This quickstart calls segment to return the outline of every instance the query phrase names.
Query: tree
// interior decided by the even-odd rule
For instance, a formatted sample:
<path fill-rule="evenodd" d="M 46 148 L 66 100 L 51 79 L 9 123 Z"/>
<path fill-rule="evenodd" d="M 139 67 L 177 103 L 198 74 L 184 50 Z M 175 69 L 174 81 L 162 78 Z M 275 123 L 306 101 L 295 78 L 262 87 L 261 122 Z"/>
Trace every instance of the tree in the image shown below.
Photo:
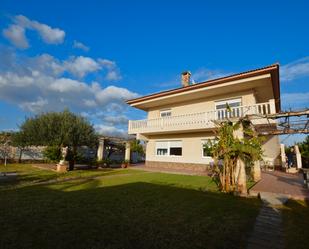
<path fill-rule="evenodd" d="M 29 145 L 29 141 L 28 143 L 29 138 L 27 138 L 27 134 L 25 132 L 19 131 L 20 132 L 16 132 L 12 133 L 12 146 L 17 147 L 19 150 L 18 162 L 21 163 L 22 155 L 25 150 Z"/>
<path fill-rule="evenodd" d="M 125 148 L 124 144 L 120 142 L 114 141 L 111 139 L 105 139 L 104 142 L 104 146 L 107 153 L 106 154 L 106 159 L 110 159 L 111 155 L 116 152 L 122 152 L 126 149 Z"/>
<path fill-rule="evenodd" d="M 248 119 L 244 118 L 235 123 L 227 121 L 216 123 L 218 127 L 216 134 L 216 142 L 211 145 L 211 152 L 213 155 L 215 163 L 214 166 L 215 176 L 217 177 L 220 189 L 224 192 L 238 192 L 243 193 L 247 186 L 240 187 L 240 181 L 245 173 L 245 164 L 249 166 L 253 166 L 255 161 L 261 160 L 263 152 L 261 143 L 263 139 L 256 134 L 252 125 Z M 237 136 L 237 132 L 243 133 L 243 137 Z M 246 181 L 242 181 L 242 184 L 246 184 Z"/>
<path fill-rule="evenodd" d="M 7 161 L 11 154 L 11 145 L 12 133 L 8 132 L 1 132 L 0 135 L 0 154 L 4 161 L 4 165 L 6 166 L 7 165 Z"/>
<path fill-rule="evenodd" d="M 69 147 L 68 157 L 64 159 L 69 161 L 69 170 L 73 170 L 77 154 L 77 148 L 80 146 L 85 146 L 94 147 L 98 141 L 93 126 L 84 117 L 75 114 L 67 110 L 60 112 L 54 112 L 44 113 L 31 118 L 27 118 L 20 128 L 20 131 L 24 133 L 28 144 L 38 146 L 55 146 L 59 148 L 59 150 L 63 147 Z"/>
<path fill-rule="evenodd" d="M 61 148 L 58 146 L 48 146 L 44 148 L 43 153 L 44 158 L 47 159 L 52 162 L 58 162 L 60 161 L 62 157 L 61 152 Z"/>
<path fill-rule="evenodd" d="M 144 155 L 145 153 L 144 148 L 141 144 L 140 140 L 134 140 L 132 141 L 131 142 L 131 151 L 134 152 L 138 153 L 140 155 Z"/>
<path fill-rule="evenodd" d="M 306 158 L 309 158 L 309 135 L 308 135 L 303 142 L 298 143 L 298 144 L 300 151 L 301 155 Z"/>

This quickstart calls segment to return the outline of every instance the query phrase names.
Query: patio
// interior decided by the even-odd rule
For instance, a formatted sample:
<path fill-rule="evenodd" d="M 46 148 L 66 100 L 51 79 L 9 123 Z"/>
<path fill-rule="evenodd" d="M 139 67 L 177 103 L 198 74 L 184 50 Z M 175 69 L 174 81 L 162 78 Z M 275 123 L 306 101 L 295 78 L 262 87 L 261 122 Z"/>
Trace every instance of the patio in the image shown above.
<path fill-rule="evenodd" d="M 266 172 L 262 172 L 262 177 L 260 181 L 256 184 L 249 190 L 249 194 L 253 196 L 267 194 L 274 194 L 279 195 L 282 197 L 290 198 L 300 200 L 309 200 L 309 190 L 304 187 L 303 178 L 302 174 L 292 174 L 286 173 L 279 171 L 268 171 Z"/>

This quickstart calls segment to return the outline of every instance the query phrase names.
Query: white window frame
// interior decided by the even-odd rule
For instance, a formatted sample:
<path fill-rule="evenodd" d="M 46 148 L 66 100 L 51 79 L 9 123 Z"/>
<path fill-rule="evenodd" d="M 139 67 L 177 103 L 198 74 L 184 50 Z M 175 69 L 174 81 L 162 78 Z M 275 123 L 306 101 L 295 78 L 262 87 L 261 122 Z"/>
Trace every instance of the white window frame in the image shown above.
<path fill-rule="evenodd" d="M 160 118 L 164 118 L 172 116 L 172 112 L 171 109 L 166 109 L 164 110 L 160 110 Z M 170 115 L 162 116 L 162 114 L 167 114 L 167 113 Z"/>
<path fill-rule="evenodd" d="M 182 157 L 183 155 L 183 141 L 181 140 L 158 140 L 154 142 L 156 143 L 155 146 L 155 156 L 162 157 Z M 181 144 L 182 151 L 182 155 L 170 155 L 170 152 L 171 144 L 176 142 L 180 142 Z M 165 155 L 158 155 L 157 152 L 158 149 L 164 149 L 167 148 L 167 154 Z M 166 147 L 164 147 L 164 146 L 160 148 L 159 146 L 158 148 L 157 142 L 166 142 Z"/>
<path fill-rule="evenodd" d="M 236 98 L 229 99 L 217 101 L 216 100 L 215 105 L 216 115 L 218 119 L 220 119 L 228 117 L 237 117 L 241 116 L 241 112 L 240 109 L 236 109 L 236 107 L 235 107 L 230 106 L 233 114 L 229 113 L 226 107 L 226 104 L 231 105 L 229 104 L 238 103 L 240 104 L 237 107 L 243 106 L 242 105 L 242 98 L 240 97 Z M 216 108 L 220 105 L 225 106 L 222 108 Z M 223 118 L 222 115 L 222 109 L 223 111 Z M 236 116 L 235 114 L 236 112 Z"/>
<path fill-rule="evenodd" d="M 201 152 L 202 158 L 209 159 L 214 159 L 210 156 L 204 156 L 204 150 L 203 145 L 209 140 L 213 141 L 212 142 L 216 141 L 215 138 L 211 137 L 213 138 L 205 138 L 201 139 Z"/>
<path fill-rule="evenodd" d="M 217 111 L 217 106 L 219 105 L 223 105 L 235 103 L 240 103 L 240 107 L 242 104 L 242 99 L 240 96 L 239 98 L 225 99 L 226 100 L 215 101 L 215 108 Z M 218 108 L 221 109 L 226 109 L 224 108 Z"/>

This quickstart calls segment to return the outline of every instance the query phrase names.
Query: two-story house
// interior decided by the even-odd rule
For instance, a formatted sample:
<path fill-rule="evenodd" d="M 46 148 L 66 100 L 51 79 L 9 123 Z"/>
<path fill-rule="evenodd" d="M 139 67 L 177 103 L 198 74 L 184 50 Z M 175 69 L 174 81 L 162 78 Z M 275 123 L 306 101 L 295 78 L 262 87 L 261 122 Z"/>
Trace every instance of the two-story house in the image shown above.
<path fill-rule="evenodd" d="M 187 169 L 199 171 L 203 171 L 212 160 L 207 149 L 203 145 L 209 140 L 214 139 L 215 120 L 223 120 L 227 117 L 234 119 L 247 115 L 259 116 L 267 114 L 272 114 L 280 111 L 279 65 L 275 64 L 266 67 L 194 84 L 190 84 L 190 72 L 182 72 L 182 87 L 153 94 L 126 101 L 131 106 L 145 111 L 149 114 L 146 120 L 129 121 L 128 134 L 136 134 L 138 139 L 146 141 L 146 166 L 153 167 Z M 275 164 L 280 151 L 278 136 L 268 136 L 263 145 L 265 158 Z M 260 118 L 252 121 L 257 125 L 266 124 L 276 126 L 274 121 L 270 123 L 267 119 Z M 232 111 L 226 111 L 227 103 Z"/>

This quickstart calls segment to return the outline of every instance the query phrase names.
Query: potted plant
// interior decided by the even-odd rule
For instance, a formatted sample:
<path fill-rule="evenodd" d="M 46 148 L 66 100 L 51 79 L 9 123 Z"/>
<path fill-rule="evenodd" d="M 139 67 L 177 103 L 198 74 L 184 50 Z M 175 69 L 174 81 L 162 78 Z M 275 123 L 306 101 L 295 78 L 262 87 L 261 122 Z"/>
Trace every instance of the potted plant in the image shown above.
<path fill-rule="evenodd" d="M 129 160 L 124 160 L 121 165 L 122 168 L 127 168 L 130 162 Z"/>

